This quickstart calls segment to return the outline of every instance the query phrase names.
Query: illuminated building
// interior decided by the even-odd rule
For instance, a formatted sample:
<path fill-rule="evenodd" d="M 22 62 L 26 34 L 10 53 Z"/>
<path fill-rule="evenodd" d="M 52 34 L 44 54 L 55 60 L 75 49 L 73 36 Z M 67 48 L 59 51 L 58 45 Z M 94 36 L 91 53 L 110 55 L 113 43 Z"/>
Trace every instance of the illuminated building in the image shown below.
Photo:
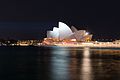
<path fill-rule="evenodd" d="M 53 39 L 54 40 L 55 39 L 56 41 L 56 39 L 61 41 L 66 40 L 73 40 L 85 42 L 86 41 L 90 41 L 92 39 L 92 35 L 87 32 L 85 31 L 87 30 L 78 30 L 74 27 L 72 25 L 71 29 L 68 27 L 70 26 L 68 26 L 64 23 L 63 22 L 59 22 L 58 27 L 53 27 L 53 31 L 47 31 L 47 40 Z"/>

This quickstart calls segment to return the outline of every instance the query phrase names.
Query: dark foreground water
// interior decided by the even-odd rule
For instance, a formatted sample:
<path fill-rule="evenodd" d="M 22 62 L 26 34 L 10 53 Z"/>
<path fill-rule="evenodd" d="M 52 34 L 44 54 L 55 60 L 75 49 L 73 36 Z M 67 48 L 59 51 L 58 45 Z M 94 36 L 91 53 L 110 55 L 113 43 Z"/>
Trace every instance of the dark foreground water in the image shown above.
<path fill-rule="evenodd" d="M 0 47 L 0 80 L 120 80 L 120 49 L 99 49 L 81 48 L 69 48 L 51 47 Z"/>

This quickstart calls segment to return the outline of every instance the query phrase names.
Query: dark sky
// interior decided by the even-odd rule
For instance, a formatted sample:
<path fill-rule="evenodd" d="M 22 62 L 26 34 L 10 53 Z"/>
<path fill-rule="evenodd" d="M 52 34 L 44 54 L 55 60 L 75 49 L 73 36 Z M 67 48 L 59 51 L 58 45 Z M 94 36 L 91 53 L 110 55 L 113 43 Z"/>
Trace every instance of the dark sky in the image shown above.
<path fill-rule="evenodd" d="M 38 39 L 42 38 L 46 36 L 46 31 L 52 29 L 53 26 L 57 26 L 58 21 L 61 21 L 67 24 L 68 26 L 72 26 L 72 25 L 79 29 L 85 29 L 91 33 L 93 33 L 95 39 L 100 38 L 111 39 L 109 38 L 117 39 L 115 38 L 119 39 L 120 37 L 120 7 L 119 2 L 111 1 L 96 1 L 98 0 L 92 2 L 91 0 L 87 1 L 87 0 L 45 0 L 1 0 L 0 3 L 0 38 L 4 38 L 23 39 Z"/>

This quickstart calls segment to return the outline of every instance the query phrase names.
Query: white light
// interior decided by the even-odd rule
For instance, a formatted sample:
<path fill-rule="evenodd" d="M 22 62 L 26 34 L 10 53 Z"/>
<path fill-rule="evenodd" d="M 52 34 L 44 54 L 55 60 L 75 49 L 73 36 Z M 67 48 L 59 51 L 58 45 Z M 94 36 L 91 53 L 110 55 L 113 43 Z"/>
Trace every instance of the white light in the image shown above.
<path fill-rule="evenodd" d="M 76 41 L 76 39 L 71 39 L 71 41 Z"/>
<path fill-rule="evenodd" d="M 89 33 L 90 32 L 86 32 L 85 35 L 88 35 Z"/>

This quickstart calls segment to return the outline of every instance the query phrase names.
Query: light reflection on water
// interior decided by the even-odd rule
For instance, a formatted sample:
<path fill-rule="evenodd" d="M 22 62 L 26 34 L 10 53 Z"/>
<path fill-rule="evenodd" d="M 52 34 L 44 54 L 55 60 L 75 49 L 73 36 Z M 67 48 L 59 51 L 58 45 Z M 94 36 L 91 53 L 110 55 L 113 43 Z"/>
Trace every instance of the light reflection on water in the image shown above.
<path fill-rule="evenodd" d="M 0 47 L 0 80 L 120 80 L 120 49 L 92 49 L 87 47 L 85 48 L 79 48 L 55 47 Z"/>
<path fill-rule="evenodd" d="M 81 71 L 82 77 L 81 75 L 82 80 L 92 80 L 92 69 L 91 64 L 90 53 L 90 49 L 87 47 L 85 47 L 83 51 L 83 56 L 82 63 L 81 67 L 82 65 L 81 70 Z"/>
<path fill-rule="evenodd" d="M 81 50 L 83 50 L 83 53 L 81 53 L 83 56 L 80 63 L 79 64 L 76 58 L 73 58 L 76 56 L 77 58 L 77 55 L 76 48 L 70 49 L 68 48 L 62 49 L 58 52 L 59 49 L 57 48 L 55 48 L 52 52 L 51 66 L 52 76 L 52 80 L 62 80 L 60 79 L 65 80 L 70 80 L 70 76 L 70 74 L 72 78 L 71 79 L 74 78 L 72 79 L 76 79 L 74 76 L 73 78 L 73 74 L 79 75 L 77 77 L 77 78 L 82 80 L 92 80 L 92 74 L 91 67 L 92 69 L 91 64 L 90 55 L 90 51 L 88 47 L 85 48 Z M 70 61 L 70 58 L 68 57 L 71 57 L 69 56 L 73 57 Z M 70 50 L 73 50 L 71 54 L 70 51 Z M 78 71 L 75 69 L 78 68 Z M 81 68 L 79 67 L 81 64 Z M 71 69 L 70 67 L 71 65 Z M 72 68 L 73 67 L 75 68 Z"/>
<path fill-rule="evenodd" d="M 67 50 L 63 49 L 59 51 L 58 52 L 59 48 L 55 48 L 55 50 L 54 48 L 51 54 L 52 55 L 51 60 L 51 74 L 52 80 L 69 80 L 69 73 L 68 68 L 69 64 L 69 60 L 68 56 L 70 55 L 69 52 L 69 50 Z"/>
<path fill-rule="evenodd" d="M 116 77 L 118 77 L 118 79 L 118 80 L 120 79 L 119 75 L 120 75 L 119 71 L 120 71 L 120 69 L 116 69 L 116 64 L 120 68 L 120 65 L 115 63 L 117 62 L 114 59 L 113 61 L 113 56 L 109 56 L 109 53 L 110 49 L 107 54 L 108 55 L 104 55 L 103 51 L 101 50 L 103 49 L 100 49 L 96 50 L 98 49 L 93 50 L 88 47 L 82 48 L 58 48 L 58 47 L 53 49 L 51 54 L 52 54 L 51 64 L 52 70 L 51 68 L 52 76 L 52 80 L 114 80 L 115 76 Z M 120 63 L 119 59 L 117 63 Z M 111 70 L 110 72 L 105 72 L 108 71 Z M 114 69 L 112 66 L 114 66 L 115 65 Z M 118 75 L 114 75 L 114 73 L 116 74 Z M 114 71 L 118 70 L 117 72 Z M 112 74 L 110 73 L 115 72 Z M 99 54 L 97 53 L 100 52 Z M 114 54 L 113 52 L 112 54 Z M 115 80 L 117 80 L 116 78 Z M 111 65 L 112 64 L 114 65 Z"/>

